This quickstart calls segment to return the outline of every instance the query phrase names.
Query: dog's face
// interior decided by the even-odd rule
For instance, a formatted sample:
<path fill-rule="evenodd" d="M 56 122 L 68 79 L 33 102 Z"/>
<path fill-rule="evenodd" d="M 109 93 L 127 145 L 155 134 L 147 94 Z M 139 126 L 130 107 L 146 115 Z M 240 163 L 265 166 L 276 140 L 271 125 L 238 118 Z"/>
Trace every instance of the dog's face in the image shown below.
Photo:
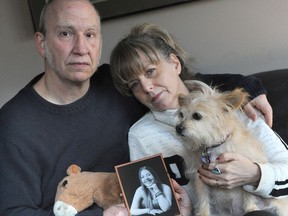
<path fill-rule="evenodd" d="M 232 92 L 220 93 L 215 90 L 213 90 L 205 84 L 204 85 L 196 88 L 187 96 L 179 95 L 179 102 L 180 108 L 178 112 L 179 121 L 176 127 L 177 133 L 182 136 L 185 141 L 187 139 L 191 141 L 185 142 L 190 151 L 197 150 L 201 147 L 207 147 L 215 145 L 225 140 L 232 131 L 233 125 L 233 113 L 245 103 L 248 95 L 239 89 Z"/>

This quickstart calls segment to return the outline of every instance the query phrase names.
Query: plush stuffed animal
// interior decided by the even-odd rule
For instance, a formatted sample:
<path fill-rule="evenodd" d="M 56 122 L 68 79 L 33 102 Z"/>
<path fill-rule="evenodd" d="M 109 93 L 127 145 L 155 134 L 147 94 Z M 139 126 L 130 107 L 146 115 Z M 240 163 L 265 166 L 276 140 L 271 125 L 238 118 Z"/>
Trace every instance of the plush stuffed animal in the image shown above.
<path fill-rule="evenodd" d="M 58 185 L 56 194 L 54 207 L 53 209 L 55 216 L 73 216 L 78 213 L 95 203 L 104 209 L 108 208 L 112 205 L 122 203 L 121 191 L 117 177 L 116 173 L 98 172 L 81 172 L 81 168 L 79 166 L 72 164 L 67 170 L 68 176 L 64 177 Z"/>

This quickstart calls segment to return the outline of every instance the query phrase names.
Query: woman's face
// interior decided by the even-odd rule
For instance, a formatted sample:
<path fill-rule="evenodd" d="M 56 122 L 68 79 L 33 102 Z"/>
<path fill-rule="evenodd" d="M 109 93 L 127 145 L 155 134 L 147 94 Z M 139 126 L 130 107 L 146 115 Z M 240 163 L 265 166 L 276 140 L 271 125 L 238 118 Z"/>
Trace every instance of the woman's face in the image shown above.
<path fill-rule="evenodd" d="M 188 94 L 188 91 L 184 84 L 180 78 L 179 75 L 181 71 L 181 65 L 177 57 L 172 53 L 169 60 L 162 58 L 158 65 L 153 64 L 146 56 L 139 52 L 140 57 L 144 65 L 145 70 L 142 74 L 135 78 L 128 81 L 128 87 L 132 90 L 133 94 L 140 102 L 146 106 L 151 110 L 161 111 L 169 109 L 174 109 L 179 107 L 178 102 L 178 96 L 180 93 L 184 94 Z"/>
<path fill-rule="evenodd" d="M 142 182 L 147 188 L 151 186 L 155 183 L 155 179 L 151 172 L 149 170 L 143 169 L 141 172 L 141 180 Z"/>

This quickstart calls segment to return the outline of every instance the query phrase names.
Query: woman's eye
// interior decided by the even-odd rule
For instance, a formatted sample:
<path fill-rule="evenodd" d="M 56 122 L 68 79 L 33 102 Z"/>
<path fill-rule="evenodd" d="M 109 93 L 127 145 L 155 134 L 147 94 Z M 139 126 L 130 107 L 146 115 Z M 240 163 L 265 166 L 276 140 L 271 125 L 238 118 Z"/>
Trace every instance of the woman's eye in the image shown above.
<path fill-rule="evenodd" d="M 148 69 L 146 72 L 146 75 L 150 76 L 154 73 L 156 69 L 154 68 L 150 68 L 152 69 Z"/>
<path fill-rule="evenodd" d="M 134 89 L 138 86 L 138 82 L 134 82 L 130 84 L 129 83 L 129 87 L 132 91 Z"/>

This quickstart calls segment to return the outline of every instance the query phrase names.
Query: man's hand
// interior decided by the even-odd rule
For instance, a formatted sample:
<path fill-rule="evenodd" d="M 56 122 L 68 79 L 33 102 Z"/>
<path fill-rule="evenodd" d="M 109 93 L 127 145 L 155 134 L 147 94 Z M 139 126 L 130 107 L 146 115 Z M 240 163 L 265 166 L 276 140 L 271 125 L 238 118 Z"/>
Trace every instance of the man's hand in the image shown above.
<path fill-rule="evenodd" d="M 273 121 L 273 111 L 271 106 L 267 99 L 266 95 L 264 94 L 258 96 L 252 100 L 244 107 L 244 111 L 248 117 L 254 121 L 257 119 L 257 114 L 255 110 L 256 109 L 258 110 L 264 115 L 265 119 L 266 122 L 269 127 L 272 127 Z"/>
<path fill-rule="evenodd" d="M 124 204 L 120 204 L 118 205 L 114 205 L 110 207 L 103 212 L 103 216 L 128 216 L 128 212 Z"/>

